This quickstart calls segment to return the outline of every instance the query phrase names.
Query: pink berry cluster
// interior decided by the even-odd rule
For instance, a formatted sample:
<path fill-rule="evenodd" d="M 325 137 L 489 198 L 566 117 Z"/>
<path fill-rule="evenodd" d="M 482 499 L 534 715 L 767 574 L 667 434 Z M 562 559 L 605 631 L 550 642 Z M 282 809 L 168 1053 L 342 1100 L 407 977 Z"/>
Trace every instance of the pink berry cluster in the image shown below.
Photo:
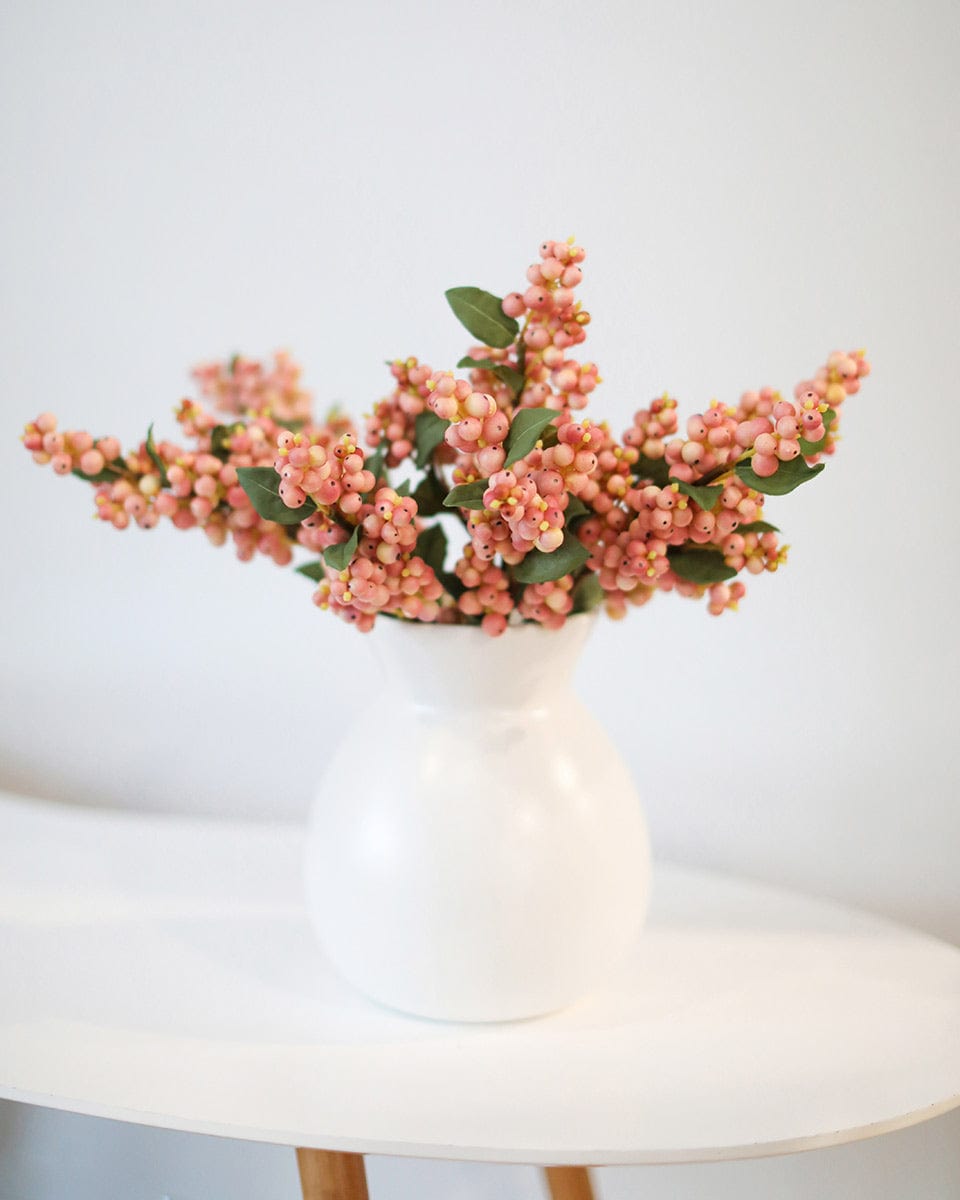
<path fill-rule="evenodd" d="M 389 363 L 394 389 L 357 425 L 337 410 L 317 420 L 298 365 L 284 352 L 267 364 L 238 356 L 195 369 L 199 396 L 182 400 L 174 411 L 183 444 L 147 437 L 125 453 L 118 439 L 58 428 L 56 417 L 46 412 L 25 427 L 23 442 L 35 461 L 92 485 L 96 517 L 117 527 L 152 528 L 164 519 L 180 530 L 199 528 L 216 546 L 231 540 L 243 561 L 262 553 L 282 566 L 301 558 L 297 569 L 315 582 L 314 603 L 366 631 L 380 618 L 478 625 L 492 637 L 523 621 L 559 629 L 571 614 L 602 604 L 613 618 L 646 603 L 660 590 L 703 600 L 713 616 L 737 607 L 746 592 L 741 576 L 777 571 L 788 552 L 764 514 L 767 497 L 784 495 L 816 476 L 835 449 L 842 407 L 871 369 L 862 351 L 836 352 L 789 396 L 768 388 L 744 392 L 734 405 L 715 401 L 680 425 L 676 400 L 665 393 L 637 411 L 622 437 L 582 412 L 601 379 L 596 364 L 577 358 L 591 319 L 577 299 L 586 251 L 571 240 L 542 242 L 523 289 L 500 298 L 474 287 L 448 291 L 449 305 L 474 339 L 458 370 L 435 370 L 411 356 Z M 450 550 L 447 536 L 459 527 L 458 550 Z"/>
<path fill-rule="evenodd" d="M 286 506 L 298 510 L 310 499 L 319 511 L 335 506 L 346 516 L 357 515 L 363 504 L 363 495 L 374 487 L 377 478 L 365 466 L 365 456 L 351 433 L 346 433 L 331 448 L 327 431 L 319 430 L 306 433 L 285 430 L 278 437 L 274 468 L 280 479 L 278 494 Z"/>
<path fill-rule="evenodd" d="M 78 470 L 90 475 L 96 475 L 103 471 L 107 463 L 114 460 L 120 454 L 120 445 L 115 438 L 96 439 L 85 431 L 58 432 L 56 417 L 50 413 L 44 413 L 26 426 L 22 439 L 26 447 L 32 454 L 35 462 L 41 465 L 49 464 L 57 474 L 64 475 Z"/>
<path fill-rule="evenodd" d="M 362 551 L 341 571 L 328 574 L 320 583 L 314 595 L 314 603 L 324 610 L 329 609 L 364 632 L 371 630 L 377 614 L 383 613 L 426 622 L 436 621 L 440 615 L 443 587 L 430 566 L 416 555 L 401 555 L 386 564 Z"/>
<path fill-rule="evenodd" d="M 505 570 L 486 561 L 478 556 L 472 544 L 467 544 L 456 566 L 456 574 L 465 588 L 457 602 L 460 612 L 470 617 L 478 617 L 485 632 L 496 637 L 507 628 L 508 618 L 515 606 L 509 578 Z"/>
<path fill-rule="evenodd" d="M 526 384 L 519 398 L 522 404 L 534 407 L 544 406 L 558 410 L 581 409 L 586 406 L 589 395 L 601 381 L 595 364 L 579 362 L 568 356 L 568 351 L 585 340 L 590 317 L 574 297 L 574 290 L 584 279 L 581 264 L 586 256 L 585 249 L 571 242 L 545 241 L 539 248 L 540 260 L 527 269 L 528 288 L 523 292 L 510 293 L 503 300 L 504 313 L 514 318 L 526 318 L 522 338 L 525 355 Z"/>
<path fill-rule="evenodd" d="M 371 445 L 383 444 L 386 452 L 384 461 L 388 467 L 397 467 L 414 452 L 416 437 L 416 419 L 424 410 L 430 394 L 428 383 L 432 375 L 431 368 L 420 364 L 415 357 L 404 360 L 396 360 L 390 364 L 391 373 L 396 381 L 396 387 L 391 395 L 376 404 L 373 413 L 365 420 L 367 439 Z"/>
<path fill-rule="evenodd" d="M 509 416 L 499 408 L 497 400 L 492 394 L 475 391 L 467 380 L 455 378 L 450 371 L 432 375 L 426 385 L 430 392 L 429 409 L 440 419 L 449 423 L 444 435 L 445 442 L 452 449 L 467 460 L 466 467 L 490 476 L 502 466 L 505 458 L 504 441 L 510 429 Z"/>
<path fill-rule="evenodd" d="M 50 464 L 58 474 L 74 474 L 95 486 L 95 515 L 122 530 L 132 522 L 149 529 L 165 518 L 178 530 L 201 528 L 214 546 L 231 539 L 242 562 L 262 553 L 281 566 L 292 563 L 296 542 L 310 540 L 295 526 L 288 527 L 263 517 L 240 482 L 238 468 L 262 468 L 274 462 L 281 428 L 270 414 L 271 405 L 292 403 L 290 388 L 300 372 L 286 355 L 277 355 L 272 369 L 243 359 L 197 369 L 204 393 L 231 416 L 229 423 L 193 399 L 184 399 L 174 411 L 188 446 L 169 441 L 155 442 L 149 437 L 124 454 L 116 437 L 95 439 L 85 431 L 58 431 L 55 415 L 46 412 L 26 426 L 22 441 L 38 464 Z M 326 449 L 349 435 L 349 424 L 338 416 L 320 426 L 305 425 L 306 436 Z M 240 370 L 242 378 L 234 388 L 229 383 L 233 369 Z M 253 407 L 243 411 L 237 409 L 243 395 Z"/>
<path fill-rule="evenodd" d="M 300 385 L 301 369 L 286 352 L 278 352 L 270 366 L 237 355 L 227 363 L 214 362 L 200 365 L 192 372 L 203 399 L 210 400 L 219 411 L 269 417 L 281 423 L 294 422 L 307 422 L 311 419 L 312 395 Z"/>

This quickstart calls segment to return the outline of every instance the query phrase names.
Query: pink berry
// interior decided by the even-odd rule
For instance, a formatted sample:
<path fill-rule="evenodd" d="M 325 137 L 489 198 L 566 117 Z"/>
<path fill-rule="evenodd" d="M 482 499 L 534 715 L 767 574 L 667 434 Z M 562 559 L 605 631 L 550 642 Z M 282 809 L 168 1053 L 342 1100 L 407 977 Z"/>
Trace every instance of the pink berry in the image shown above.
<path fill-rule="evenodd" d="M 776 454 L 766 454 L 756 453 L 751 460 L 751 465 L 755 474 L 759 477 L 763 478 L 771 476 L 776 473 L 779 466 L 779 461 Z"/>
<path fill-rule="evenodd" d="M 97 475 L 104 469 L 105 463 L 103 455 L 98 449 L 88 449 L 80 458 L 79 466 L 81 471 L 85 474 L 92 475 Z"/>
<path fill-rule="evenodd" d="M 523 296 L 519 293 L 515 292 L 504 297 L 502 304 L 503 312 L 508 316 L 512 318 L 518 318 L 522 316 L 526 310 L 526 307 Z"/>

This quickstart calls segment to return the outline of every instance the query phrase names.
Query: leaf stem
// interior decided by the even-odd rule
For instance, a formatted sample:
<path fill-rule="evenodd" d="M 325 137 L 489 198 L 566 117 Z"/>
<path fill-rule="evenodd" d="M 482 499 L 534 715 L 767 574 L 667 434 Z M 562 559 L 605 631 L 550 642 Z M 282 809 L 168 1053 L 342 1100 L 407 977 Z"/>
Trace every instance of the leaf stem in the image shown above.
<path fill-rule="evenodd" d="M 338 526 L 350 534 L 357 528 L 357 525 L 352 523 L 340 512 L 335 507 L 331 507 L 329 511 L 329 515 Z M 318 506 L 316 511 L 322 511 Z"/>
<path fill-rule="evenodd" d="M 529 316 L 527 316 L 517 338 L 516 344 L 517 348 L 517 367 L 518 373 L 524 376 L 524 382 L 521 386 L 519 391 L 514 398 L 518 403 L 526 384 L 525 376 L 526 354 L 527 347 L 524 339 L 524 335 L 529 321 Z"/>
<path fill-rule="evenodd" d="M 701 487 L 712 483 L 728 474 L 735 474 L 737 466 L 750 460 L 754 453 L 754 449 L 747 451 L 733 462 L 719 465 L 695 482 L 694 486 Z"/>

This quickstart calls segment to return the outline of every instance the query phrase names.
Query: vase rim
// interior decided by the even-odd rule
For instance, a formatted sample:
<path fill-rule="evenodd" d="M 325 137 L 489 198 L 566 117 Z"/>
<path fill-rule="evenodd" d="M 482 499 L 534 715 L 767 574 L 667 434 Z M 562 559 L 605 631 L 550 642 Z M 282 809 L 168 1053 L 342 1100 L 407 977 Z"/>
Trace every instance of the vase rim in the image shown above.
<path fill-rule="evenodd" d="M 561 635 L 571 626 L 585 626 L 594 623 L 599 615 L 597 609 L 591 611 L 571 614 L 560 629 L 549 629 L 534 621 L 524 621 L 518 624 L 508 624 L 503 633 L 489 639 L 493 642 L 500 641 L 504 635 L 512 633 L 516 635 L 522 632 L 554 636 Z M 377 628 L 394 628 L 405 627 L 409 629 L 447 631 L 448 635 L 454 632 L 459 636 L 465 633 L 476 634 L 488 637 L 479 624 L 426 622 L 404 618 L 387 619 L 385 623 L 378 622 L 371 632 L 375 635 Z"/>
<path fill-rule="evenodd" d="M 387 676 L 421 704 L 443 710 L 511 707 L 519 697 L 544 699 L 565 689 L 583 649 L 594 628 L 594 614 L 578 614 L 554 631 L 532 622 L 515 628 L 512 636 L 491 637 L 478 625 L 450 625 L 445 636 L 431 632 L 427 623 L 403 622 L 414 629 L 388 629 L 368 644 Z"/>

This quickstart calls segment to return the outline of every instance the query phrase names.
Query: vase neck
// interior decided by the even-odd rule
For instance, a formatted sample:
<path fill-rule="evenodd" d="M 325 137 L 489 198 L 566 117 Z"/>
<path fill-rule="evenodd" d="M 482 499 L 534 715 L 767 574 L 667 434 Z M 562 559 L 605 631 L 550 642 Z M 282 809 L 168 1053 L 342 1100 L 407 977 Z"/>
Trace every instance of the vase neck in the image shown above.
<path fill-rule="evenodd" d="M 582 615 L 570 618 L 562 629 L 554 632 L 532 624 L 509 628 L 500 637 L 492 638 L 475 626 L 431 625 L 395 620 L 380 620 L 370 637 L 391 689 L 402 691 L 419 706 L 444 709 L 507 708 L 546 703 L 569 688 L 578 657 L 595 621 L 592 616 Z"/>

